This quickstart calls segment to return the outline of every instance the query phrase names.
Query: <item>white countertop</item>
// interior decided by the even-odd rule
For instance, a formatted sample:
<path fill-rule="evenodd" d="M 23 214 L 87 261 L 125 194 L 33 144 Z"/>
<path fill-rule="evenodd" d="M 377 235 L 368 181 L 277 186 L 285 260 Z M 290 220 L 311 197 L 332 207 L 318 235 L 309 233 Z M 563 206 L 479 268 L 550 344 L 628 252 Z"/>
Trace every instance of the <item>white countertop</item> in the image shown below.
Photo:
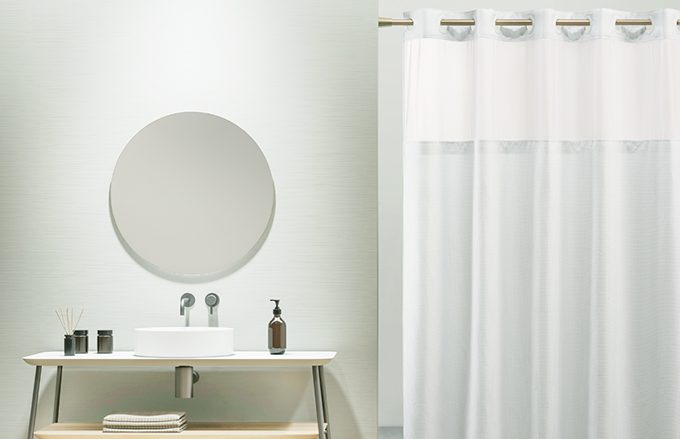
<path fill-rule="evenodd" d="M 321 366 L 327 364 L 336 356 L 336 352 L 326 351 L 288 351 L 281 355 L 272 355 L 265 351 L 237 351 L 233 355 L 221 357 L 177 358 L 143 357 L 135 356 L 132 351 L 117 351 L 111 354 L 103 354 L 91 353 L 72 356 L 64 356 L 62 351 L 41 352 L 22 358 L 27 364 L 38 366 L 67 366 L 71 367 L 84 366 L 102 366 L 206 366 L 290 367 L 297 366 Z"/>

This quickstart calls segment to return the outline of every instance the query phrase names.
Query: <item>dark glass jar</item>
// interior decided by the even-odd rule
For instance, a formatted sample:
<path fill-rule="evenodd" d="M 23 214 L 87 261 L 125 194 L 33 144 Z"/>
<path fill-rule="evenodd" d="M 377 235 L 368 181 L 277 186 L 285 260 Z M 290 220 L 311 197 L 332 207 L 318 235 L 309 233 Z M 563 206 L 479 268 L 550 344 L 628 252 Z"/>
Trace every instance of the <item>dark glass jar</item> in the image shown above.
<path fill-rule="evenodd" d="M 88 330 L 74 330 L 75 344 L 75 354 L 84 354 L 88 353 Z"/>
<path fill-rule="evenodd" d="M 109 354 L 113 352 L 113 330 L 98 330 L 97 345 L 97 352 L 101 354 Z"/>
<path fill-rule="evenodd" d="M 74 356 L 75 354 L 75 345 L 74 336 L 71 334 L 65 334 L 64 337 L 64 355 L 67 356 Z"/>

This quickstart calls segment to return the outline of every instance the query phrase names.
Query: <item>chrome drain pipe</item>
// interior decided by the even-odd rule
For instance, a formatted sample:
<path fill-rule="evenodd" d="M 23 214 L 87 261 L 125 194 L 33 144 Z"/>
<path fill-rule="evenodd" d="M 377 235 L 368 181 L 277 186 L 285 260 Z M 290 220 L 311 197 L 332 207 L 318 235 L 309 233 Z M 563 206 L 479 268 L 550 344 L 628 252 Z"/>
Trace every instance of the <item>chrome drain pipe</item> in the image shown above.
<path fill-rule="evenodd" d="M 177 366 L 175 369 L 175 397 L 186 399 L 193 398 L 194 394 L 193 389 L 193 384 L 199 381 L 199 375 L 192 366 Z"/>

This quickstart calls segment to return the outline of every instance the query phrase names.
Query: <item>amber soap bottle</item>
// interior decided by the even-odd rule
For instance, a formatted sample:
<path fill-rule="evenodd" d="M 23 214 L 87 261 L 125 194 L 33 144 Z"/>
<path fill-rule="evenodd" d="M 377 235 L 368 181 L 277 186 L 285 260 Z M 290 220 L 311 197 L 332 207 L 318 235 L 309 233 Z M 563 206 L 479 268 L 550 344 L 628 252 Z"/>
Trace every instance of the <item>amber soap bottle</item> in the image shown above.
<path fill-rule="evenodd" d="M 273 310 L 273 317 L 269 323 L 268 328 L 268 346 L 270 354 L 274 354 L 275 355 L 284 353 L 286 349 L 286 323 L 281 317 L 282 310 L 279 307 L 279 299 L 270 299 L 270 301 L 275 302 L 275 307 Z"/>

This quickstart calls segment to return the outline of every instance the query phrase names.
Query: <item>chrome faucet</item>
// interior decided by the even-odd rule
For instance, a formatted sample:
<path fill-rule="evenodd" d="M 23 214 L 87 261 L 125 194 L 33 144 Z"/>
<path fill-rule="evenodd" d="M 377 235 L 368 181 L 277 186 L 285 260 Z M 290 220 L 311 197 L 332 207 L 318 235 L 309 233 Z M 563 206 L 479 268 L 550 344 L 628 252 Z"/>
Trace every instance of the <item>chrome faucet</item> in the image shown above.
<path fill-rule="evenodd" d="M 209 309 L 209 315 L 208 319 L 209 323 L 209 327 L 219 327 L 218 320 L 217 307 L 220 300 L 218 295 L 214 293 L 209 293 L 205 298 L 205 302 Z"/>
<path fill-rule="evenodd" d="M 185 317 L 185 325 L 186 327 L 190 326 L 189 313 L 188 309 L 194 305 L 195 301 L 195 297 L 190 293 L 186 293 L 181 296 L 180 303 L 180 315 Z"/>

